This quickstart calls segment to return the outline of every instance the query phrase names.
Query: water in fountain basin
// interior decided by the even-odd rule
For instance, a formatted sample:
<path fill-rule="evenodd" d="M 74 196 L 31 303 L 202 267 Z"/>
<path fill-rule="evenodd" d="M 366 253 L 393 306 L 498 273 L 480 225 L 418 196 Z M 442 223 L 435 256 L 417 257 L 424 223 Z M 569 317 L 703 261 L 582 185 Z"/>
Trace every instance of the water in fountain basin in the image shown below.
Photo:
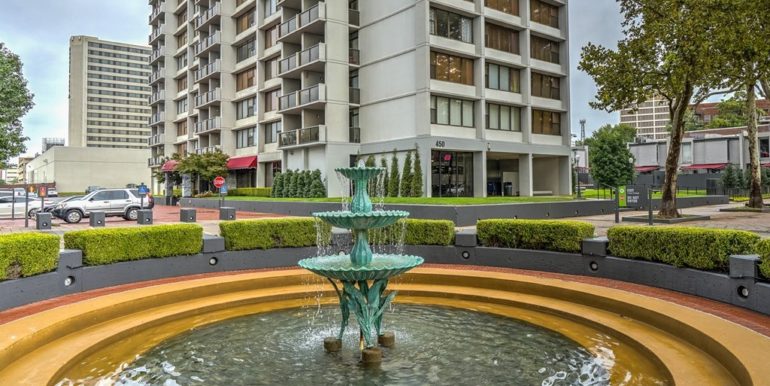
<path fill-rule="evenodd" d="M 384 210 L 385 202 L 384 203 L 385 191 L 386 187 L 385 186 L 385 180 L 386 174 L 383 172 L 378 175 L 376 180 L 376 184 L 374 205 L 374 209 L 379 211 Z"/>
<path fill-rule="evenodd" d="M 351 181 L 346 177 L 339 171 L 336 171 L 337 178 L 340 183 L 340 187 L 341 205 L 343 211 L 350 211 L 351 192 L 352 188 Z"/>

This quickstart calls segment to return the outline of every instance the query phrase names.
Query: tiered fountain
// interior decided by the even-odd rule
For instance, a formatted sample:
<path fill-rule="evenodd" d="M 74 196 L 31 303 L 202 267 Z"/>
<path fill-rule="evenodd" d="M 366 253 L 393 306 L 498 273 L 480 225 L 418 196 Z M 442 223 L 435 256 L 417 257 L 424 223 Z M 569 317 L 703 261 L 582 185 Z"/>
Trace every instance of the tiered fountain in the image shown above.
<path fill-rule="evenodd" d="M 347 326 L 351 308 L 355 314 L 360 330 L 360 340 L 362 352 L 362 360 L 366 363 L 376 363 L 381 361 L 381 351 L 375 346 L 378 342 L 384 346 L 392 345 L 394 337 L 391 333 L 386 334 L 381 330 L 383 313 L 396 295 L 395 291 L 384 295 L 389 279 L 394 276 L 403 273 L 423 263 L 423 258 L 409 255 L 391 254 L 373 254 L 368 242 L 368 230 L 392 225 L 400 219 L 408 217 L 409 213 L 405 211 L 372 210 L 372 204 L 367 191 L 368 181 L 383 172 L 384 168 L 366 167 L 359 163 L 358 167 L 335 169 L 341 174 L 354 182 L 354 193 L 350 205 L 350 211 L 337 211 L 313 213 L 314 216 L 338 228 L 352 229 L 355 243 L 349 255 L 333 255 L 304 259 L 299 262 L 300 266 L 326 278 L 332 283 L 339 297 L 342 318 L 339 334 L 324 341 L 325 350 L 332 352 L 340 350 L 342 337 Z M 336 281 L 342 282 L 342 291 Z"/>

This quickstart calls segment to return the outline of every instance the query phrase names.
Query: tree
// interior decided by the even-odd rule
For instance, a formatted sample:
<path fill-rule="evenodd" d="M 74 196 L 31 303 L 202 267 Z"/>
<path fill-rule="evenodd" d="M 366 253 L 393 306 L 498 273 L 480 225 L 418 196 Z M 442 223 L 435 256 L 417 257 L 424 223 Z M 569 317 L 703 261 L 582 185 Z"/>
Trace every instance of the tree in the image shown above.
<path fill-rule="evenodd" d="M 283 197 L 284 174 L 279 172 L 274 178 L 271 192 L 271 196 L 274 197 Z"/>
<path fill-rule="evenodd" d="M 707 99 L 710 90 L 720 88 L 724 83 L 716 68 L 719 59 L 711 53 L 715 50 L 713 37 L 717 6 L 712 1 L 694 0 L 619 0 L 622 14 L 624 38 L 619 43 L 616 51 L 590 43 L 582 49 L 579 68 L 589 74 L 597 84 L 596 100 L 590 103 L 593 108 L 615 111 L 643 102 L 654 95 L 660 95 L 667 101 L 672 128 L 671 139 L 665 166 L 666 173 L 662 190 L 662 200 L 659 215 L 663 217 L 679 217 L 676 205 L 676 183 L 682 139 L 684 134 L 684 119 L 687 108 L 697 93 L 698 101 Z"/>
<path fill-rule="evenodd" d="M 311 195 L 308 197 L 314 197 L 319 198 L 326 197 L 326 190 L 322 179 L 320 170 L 317 169 L 312 172 L 311 177 L 312 182 L 311 183 Z"/>
<path fill-rule="evenodd" d="M 23 75 L 22 69 L 23 65 L 19 57 L 8 49 L 4 44 L 0 42 L 0 163 L 24 152 L 26 148 L 24 142 L 30 139 L 23 135 L 23 128 L 21 119 L 33 106 L 33 94 L 27 89 L 27 82 Z"/>
<path fill-rule="evenodd" d="M 312 197 L 312 172 L 309 170 L 303 170 L 301 176 L 301 191 L 300 197 Z"/>
<path fill-rule="evenodd" d="M 367 190 L 370 197 L 375 197 L 377 194 L 377 179 L 373 179 L 368 181 Z M 373 155 L 370 154 L 365 161 L 365 167 L 376 167 L 376 161 Z"/>
<path fill-rule="evenodd" d="M 415 152 L 414 171 L 412 177 L 412 182 L 411 195 L 414 197 L 423 197 L 423 176 L 422 171 L 421 160 L 419 151 L 419 147 L 417 145 Z"/>
<path fill-rule="evenodd" d="M 288 190 L 286 193 L 286 197 L 289 197 L 294 198 L 298 197 L 299 172 L 300 171 L 296 170 L 291 173 L 289 180 L 289 183 Z"/>
<path fill-rule="evenodd" d="M 586 143 L 589 148 L 589 153 L 592 177 L 596 183 L 603 187 L 616 187 L 626 185 L 632 181 L 634 176 L 634 165 L 631 161 L 633 157 L 627 146 L 629 139 L 628 132 L 629 127 L 633 132 L 632 127 L 621 124 L 616 126 L 608 125 L 603 126 L 594 132 L 591 137 L 586 139 Z"/>
<path fill-rule="evenodd" d="M 400 186 L 399 169 L 399 164 L 395 149 L 394 148 L 391 160 L 390 171 L 389 183 L 388 188 L 388 197 L 398 197 L 399 193 Z"/>
<path fill-rule="evenodd" d="M 738 178 L 736 174 L 736 167 L 732 164 L 728 164 L 723 173 L 722 174 L 720 182 L 724 189 L 728 190 L 737 188 L 738 183 Z"/>
<path fill-rule="evenodd" d="M 403 167 L 400 188 L 400 193 L 401 197 L 411 197 L 412 179 L 412 158 L 411 151 L 407 153 Z"/>
<path fill-rule="evenodd" d="M 184 158 L 180 158 L 177 164 L 175 171 L 181 174 L 188 174 L 196 176 L 200 179 L 206 181 L 211 181 L 217 176 L 226 176 L 228 172 L 227 165 L 228 155 L 218 150 L 217 151 L 201 154 L 193 153 Z"/>
<path fill-rule="evenodd" d="M 383 156 L 380 160 L 380 166 L 383 170 L 382 175 L 382 183 L 383 195 L 388 195 L 389 183 L 388 167 L 386 158 L 383 154 Z"/>

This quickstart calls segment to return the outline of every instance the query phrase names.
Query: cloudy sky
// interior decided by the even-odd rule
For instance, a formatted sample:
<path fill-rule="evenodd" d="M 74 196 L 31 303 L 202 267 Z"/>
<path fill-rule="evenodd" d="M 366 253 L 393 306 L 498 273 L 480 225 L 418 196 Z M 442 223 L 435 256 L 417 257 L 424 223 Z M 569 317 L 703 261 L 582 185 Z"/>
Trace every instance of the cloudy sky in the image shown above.
<path fill-rule="evenodd" d="M 0 16 L 0 42 L 4 42 L 11 50 L 20 56 L 24 64 L 24 73 L 35 96 L 35 106 L 23 120 L 26 134 L 31 139 L 27 144 L 29 154 L 40 151 L 42 137 L 67 137 L 68 91 L 68 49 L 69 37 L 73 35 L 89 35 L 105 39 L 137 44 L 146 44 L 148 32 L 147 17 L 150 11 L 146 0 L 2 0 Z M 618 115 L 593 110 L 587 105 L 595 91 L 593 80 L 577 70 L 580 48 L 589 41 L 613 47 L 621 37 L 619 9 L 615 0 L 572 0 L 570 4 L 570 51 L 572 72 L 571 81 L 571 118 L 574 134 L 579 132 L 578 120 L 584 118 L 588 120 L 587 127 L 589 132 L 605 123 L 617 123 Z"/>

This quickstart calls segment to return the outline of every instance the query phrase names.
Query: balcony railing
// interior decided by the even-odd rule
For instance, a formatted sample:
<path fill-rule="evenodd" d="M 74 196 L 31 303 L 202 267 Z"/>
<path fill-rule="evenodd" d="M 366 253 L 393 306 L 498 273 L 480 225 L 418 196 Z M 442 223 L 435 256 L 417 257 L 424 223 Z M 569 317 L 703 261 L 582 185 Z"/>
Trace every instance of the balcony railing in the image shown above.
<path fill-rule="evenodd" d="M 151 115 L 149 125 L 153 125 L 164 122 L 165 120 L 165 112 L 160 112 Z"/>
<path fill-rule="evenodd" d="M 215 152 L 222 149 L 220 145 L 215 145 L 213 146 L 206 147 L 200 148 L 196 148 L 195 151 L 196 154 L 202 154 Z"/>
<path fill-rule="evenodd" d="M 163 54 L 164 48 L 162 45 L 160 48 L 153 50 L 151 54 L 149 59 L 150 63 L 152 63 L 159 59 L 163 57 Z"/>
<path fill-rule="evenodd" d="M 361 142 L 360 135 L 360 128 L 358 127 L 350 127 L 349 130 L 349 142 L 354 143 L 359 143 Z"/>
<path fill-rule="evenodd" d="M 156 39 L 162 35 L 163 33 L 164 24 L 161 24 L 158 28 L 154 29 L 149 36 L 149 42 L 151 43 Z"/>
<path fill-rule="evenodd" d="M 358 10 L 353 9 L 349 9 L 349 24 L 355 26 L 359 26 L 360 24 L 360 15 Z"/>
<path fill-rule="evenodd" d="M 319 19 L 320 14 L 320 10 L 319 5 L 323 3 L 319 3 L 314 6 L 303 12 L 299 16 L 299 26 L 305 26 Z"/>
<path fill-rule="evenodd" d="M 279 97 L 279 110 L 285 110 L 297 106 L 297 91 L 295 91 L 283 96 Z"/>
<path fill-rule="evenodd" d="M 152 157 L 148 158 L 148 167 L 155 167 L 160 166 L 163 164 L 164 158 L 163 156 L 154 156 L 156 157 Z"/>
<path fill-rule="evenodd" d="M 298 130 L 290 130 L 292 131 L 282 132 L 279 135 L 279 147 L 294 146 L 297 144 L 297 134 Z"/>
<path fill-rule="evenodd" d="M 360 53 L 359 49 L 349 48 L 349 63 L 355 65 L 360 65 Z"/>
<path fill-rule="evenodd" d="M 288 57 L 279 61 L 279 73 L 284 73 L 292 70 L 297 67 L 297 54 L 295 53 Z"/>
<path fill-rule="evenodd" d="M 319 142 L 320 138 L 320 126 L 313 127 L 305 128 L 299 130 L 299 144 L 302 144 Z"/>
<path fill-rule="evenodd" d="M 317 60 L 319 60 L 321 47 L 324 47 L 323 43 L 319 43 L 314 46 L 304 50 L 299 53 L 299 65 L 302 66 L 308 64 Z"/>
<path fill-rule="evenodd" d="M 155 145 L 162 144 L 165 142 L 164 138 L 164 134 L 155 134 L 157 135 L 150 136 L 148 140 L 148 142 L 149 146 L 153 146 Z"/>
<path fill-rule="evenodd" d="M 221 35 L 219 30 L 212 35 L 202 40 L 196 44 L 194 50 L 194 54 L 197 55 L 206 50 L 212 46 L 216 44 L 221 44 Z"/>
<path fill-rule="evenodd" d="M 325 126 L 320 125 L 317 126 L 292 130 L 286 131 L 279 134 L 279 147 L 289 147 L 316 143 L 325 141 Z"/>
<path fill-rule="evenodd" d="M 159 6 L 155 8 L 154 7 L 148 19 L 148 24 L 152 24 L 153 21 L 163 12 L 161 7 Z"/>
<path fill-rule="evenodd" d="M 207 92 L 195 97 L 195 106 L 196 108 L 212 102 L 220 100 L 221 96 L 220 88 L 215 89 Z"/>
<path fill-rule="evenodd" d="M 283 23 L 279 26 L 279 37 L 283 37 L 297 30 L 297 19 L 296 15 L 295 17 Z"/>
<path fill-rule="evenodd" d="M 201 15 L 196 18 L 194 23 L 196 29 L 205 24 L 213 18 L 217 16 L 221 16 L 221 11 L 220 4 L 218 1 L 215 5 L 209 8 L 205 11 L 201 13 Z"/>
<path fill-rule="evenodd" d="M 302 105 L 318 101 L 320 98 L 320 85 L 316 85 L 299 91 L 299 104 Z"/>
<path fill-rule="evenodd" d="M 152 93 L 150 97 L 149 102 L 151 104 L 153 104 L 164 99 L 165 99 L 165 90 L 160 90 L 160 91 Z"/>
<path fill-rule="evenodd" d="M 221 127 L 221 116 L 201 121 L 195 123 L 194 128 L 194 133 L 197 134 L 202 133 L 213 130 L 220 129 Z"/>
<path fill-rule="evenodd" d="M 156 71 L 153 71 L 149 77 L 149 83 L 152 84 L 163 78 L 165 69 L 163 68 L 162 68 Z"/>
<path fill-rule="evenodd" d="M 350 87 L 349 90 L 349 95 L 350 103 L 355 104 L 360 104 L 360 89 L 358 88 Z"/>
<path fill-rule="evenodd" d="M 195 78 L 194 76 L 196 82 L 203 78 L 204 78 L 216 72 L 220 72 L 220 61 L 218 58 L 216 61 L 207 65 L 202 67 L 195 72 Z"/>

